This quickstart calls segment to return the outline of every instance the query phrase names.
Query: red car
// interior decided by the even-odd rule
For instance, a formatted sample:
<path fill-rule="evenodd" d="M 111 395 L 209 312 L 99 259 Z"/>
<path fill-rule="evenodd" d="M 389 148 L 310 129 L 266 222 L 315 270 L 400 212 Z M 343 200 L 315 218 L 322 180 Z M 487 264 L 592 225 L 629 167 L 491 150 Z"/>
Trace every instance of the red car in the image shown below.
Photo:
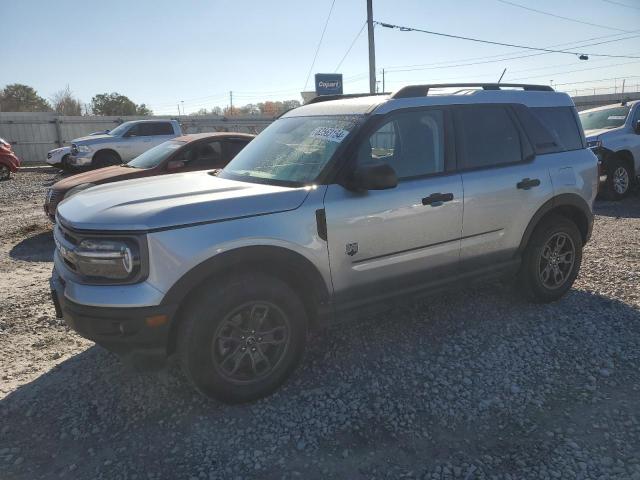
<path fill-rule="evenodd" d="M 256 136 L 254 135 L 230 132 L 192 134 L 174 138 L 152 148 L 125 164 L 107 167 L 82 173 L 65 178 L 57 182 L 47 191 L 44 207 L 45 212 L 51 221 L 55 221 L 55 214 L 58 204 L 65 198 L 95 185 L 137 178 L 197 170 L 209 170 L 222 168 Z"/>
<path fill-rule="evenodd" d="M 0 139 L 0 180 L 5 180 L 9 179 L 12 172 L 15 173 L 20 165 L 20 161 L 13 151 L 11 146 L 8 142 L 1 138 Z"/>

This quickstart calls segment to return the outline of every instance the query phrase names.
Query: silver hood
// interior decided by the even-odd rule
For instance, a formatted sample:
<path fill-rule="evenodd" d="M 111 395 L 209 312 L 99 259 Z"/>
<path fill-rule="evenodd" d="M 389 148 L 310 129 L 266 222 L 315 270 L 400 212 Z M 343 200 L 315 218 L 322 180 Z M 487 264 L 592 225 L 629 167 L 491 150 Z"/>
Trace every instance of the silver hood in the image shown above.
<path fill-rule="evenodd" d="M 83 191 L 62 202 L 57 209 L 58 218 L 69 227 L 78 229 L 124 231 L 159 229 L 273 213 L 296 209 L 303 203 L 309 192 L 310 187 L 292 188 L 228 180 L 213 176 L 206 172 L 190 172 L 116 182 L 93 187 Z"/>
<path fill-rule="evenodd" d="M 616 128 L 593 129 L 585 130 L 584 133 L 585 133 L 585 137 L 589 140 L 594 140 L 599 136 L 602 134 L 618 130 L 620 127 Z"/>
<path fill-rule="evenodd" d="M 117 139 L 117 141 L 121 139 L 108 134 L 101 134 L 97 135 L 91 135 L 82 137 L 72 140 L 72 143 L 101 143 Z"/>

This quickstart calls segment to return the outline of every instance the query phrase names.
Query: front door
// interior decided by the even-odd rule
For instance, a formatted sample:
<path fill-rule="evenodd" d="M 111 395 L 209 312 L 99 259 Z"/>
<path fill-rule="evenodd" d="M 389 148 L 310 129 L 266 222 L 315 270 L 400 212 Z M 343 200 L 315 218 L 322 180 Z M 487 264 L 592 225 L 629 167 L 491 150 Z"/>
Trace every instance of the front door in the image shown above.
<path fill-rule="evenodd" d="M 355 164 L 361 165 L 370 162 L 386 162 L 394 168 L 399 179 L 397 187 L 388 190 L 353 192 L 336 183 L 328 187 L 324 202 L 327 227 L 329 257 L 335 298 L 338 306 L 349 306 L 375 299 L 381 300 L 390 295 L 407 292 L 454 275 L 458 263 L 462 216 L 463 195 L 460 175 L 449 171 L 452 161 L 445 136 L 448 114 L 444 109 L 415 110 L 391 114 L 359 147 Z"/>

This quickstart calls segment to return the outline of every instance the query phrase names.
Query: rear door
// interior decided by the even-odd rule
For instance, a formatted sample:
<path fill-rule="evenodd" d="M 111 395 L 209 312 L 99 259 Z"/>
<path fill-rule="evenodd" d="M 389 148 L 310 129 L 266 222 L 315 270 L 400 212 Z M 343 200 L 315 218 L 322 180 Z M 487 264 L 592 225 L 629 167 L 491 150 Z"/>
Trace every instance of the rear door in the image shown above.
<path fill-rule="evenodd" d="M 515 250 L 519 247 L 523 232 L 536 211 L 553 196 L 553 188 L 545 161 L 536 160 L 533 149 L 513 109 L 507 105 L 474 105 L 455 107 L 454 112 L 458 159 L 458 166 L 461 173 L 464 192 L 464 210 L 461 243 L 461 271 L 502 269 L 513 260 Z"/>
<path fill-rule="evenodd" d="M 458 260 L 460 236 L 462 224 L 462 185 L 460 175 L 452 171 L 452 158 L 448 136 L 450 131 L 448 110 L 440 108 L 428 108 L 391 114 L 360 143 L 355 164 L 384 161 L 393 167 L 400 181 L 394 189 L 363 192 L 353 192 L 337 184 L 329 185 L 325 196 L 325 209 L 329 255 L 335 298 L 339 306 L 348 307 L 374 298 L 380 300 L 389 295 L 410 291 L 454 275 Z"/>

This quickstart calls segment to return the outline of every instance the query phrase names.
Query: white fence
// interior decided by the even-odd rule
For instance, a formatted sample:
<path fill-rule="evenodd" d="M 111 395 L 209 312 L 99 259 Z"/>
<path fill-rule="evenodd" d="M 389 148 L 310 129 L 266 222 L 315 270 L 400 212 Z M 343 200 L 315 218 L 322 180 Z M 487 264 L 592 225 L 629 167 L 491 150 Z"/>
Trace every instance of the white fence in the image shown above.
<path fill-rule="evenodd" d="M 47 151 L 61 146 L 69 145 L 73 139 L 81 137 L 93 132 L 111 129 L 125 121 L 140 119 L 175 119 L 179 121 L 184 133 L 195 133 L 221 131 L 234 131 L 250 133 L 258 133 L 274 120 L 270 117 L 248 117 L 192 116 L 117 117 L 103 116 L 60 116 L 53 113 L 0 112 L 0 137 L 11 143 L 15 152 L 24 164 L 45 162 Z"/>

